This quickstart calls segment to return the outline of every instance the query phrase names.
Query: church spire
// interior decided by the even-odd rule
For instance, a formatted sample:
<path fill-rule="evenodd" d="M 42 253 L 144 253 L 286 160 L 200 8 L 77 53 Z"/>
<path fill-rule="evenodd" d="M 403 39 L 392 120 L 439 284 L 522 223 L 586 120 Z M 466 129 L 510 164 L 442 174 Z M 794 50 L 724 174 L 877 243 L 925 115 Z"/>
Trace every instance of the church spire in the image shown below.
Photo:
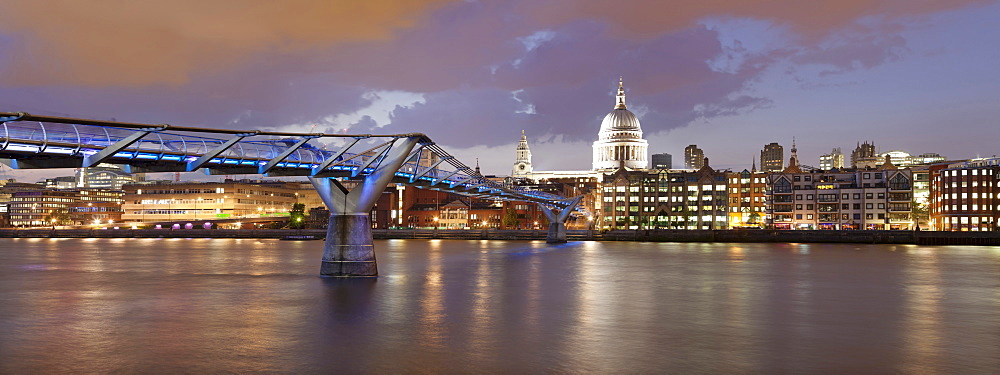
<path fill-rule="evenodd" d="M 621 76 L 619 82 L 619 87 L 617 92 L 616 103 L 615 109 L 626 109 L 625 96 L 625 92 L 623 86 L 623 79 Z"/>
<path fill-rule="evenodd" d="M 476 158 L 476 162 L 475 173 L 480 176 L 482 176 L 479 163 L 479 158 Z"/>
<path fill-rule="evenodd" d="M 789 164 L 792 165 L 798 166 L 797 150 L 796 146 L 795 137 L 793 137 L 793 142 L 791 150 L 791 156 Z"/>

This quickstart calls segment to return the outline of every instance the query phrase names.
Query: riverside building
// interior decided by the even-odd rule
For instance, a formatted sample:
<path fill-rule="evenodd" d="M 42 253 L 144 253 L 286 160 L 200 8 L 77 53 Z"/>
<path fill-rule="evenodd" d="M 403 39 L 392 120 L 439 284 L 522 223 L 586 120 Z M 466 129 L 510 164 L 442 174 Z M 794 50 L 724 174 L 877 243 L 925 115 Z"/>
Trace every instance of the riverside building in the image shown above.
<path fill-rule="evenodd" d="M 774 229 L 857 229 L 880 230 L 907 230 L 913 228 L 912 211 L 912 176 L 909 170 L 897 168 L 887 159 L 879 168 L 836 172 L 826 171 L 803 171 L 794 163 L 781 173 L 770 174 L 767 178 L 767 224 Z"/>
<path fill-rule="evenodd" d="M 122 220 L 128 222 L 149 222 L 190 221 L 287 216 L 293 205 L 301 200 L 319 201 L 308 196 L 318 194 L 309 186 L 296 183 L 227 180 L 223 182 L 150 184 L 146 185 L 130 184 L 124 186 L 124 199 Z"/>
<path fill-rule="evenodd" d="M 653 228 L 674 229 L 728 229 L 728 202 L 726 173 L 712 169 L 704 159 L 702 168 L 697 171 L 631 170 L 621 169 L 604 176 L 602 187 L 603 192 L 602 223 L 604 228 L 613 229 L 649 229 Z"/>
<path fill-rule="evenodd" d="M 930 217 L 932 228 L 937 230 L 952 231 L 997 231 L 1000 218 L 1000 158 L 974 160 L 952 164 L 934 174 L 931 182 Z"/>
<path fill-rule="evenodd" d="M 727 173 L 729 194 L 729 228 L 742 228 L 746 227 L 757 228 L 763 226 L 766 213 L 766 208 L 767 173 L 756 172 L 756 166 L 749 170 Z"/>

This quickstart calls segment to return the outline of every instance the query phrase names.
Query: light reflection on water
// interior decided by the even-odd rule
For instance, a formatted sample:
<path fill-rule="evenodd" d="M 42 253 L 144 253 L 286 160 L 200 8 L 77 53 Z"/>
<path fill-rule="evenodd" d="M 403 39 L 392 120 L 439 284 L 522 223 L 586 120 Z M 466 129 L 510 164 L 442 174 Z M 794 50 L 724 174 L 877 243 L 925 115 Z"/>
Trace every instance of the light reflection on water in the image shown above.
<path fill-rule="evenodd" d="M 247 239 L 0 239 L 0 373 L 105 372 L 195 372 L 392 373 L 397 372 L 746 373 L 826 372 L 989 373 L 1000 366 L 1000 249 L 987 247 L 926 247 L 891 245 L 746 244 L 584 242 L 550 245 L 537 241 L 377 240 L 380 278 L 348 280 L 317 277 L 322 243 Z"/>

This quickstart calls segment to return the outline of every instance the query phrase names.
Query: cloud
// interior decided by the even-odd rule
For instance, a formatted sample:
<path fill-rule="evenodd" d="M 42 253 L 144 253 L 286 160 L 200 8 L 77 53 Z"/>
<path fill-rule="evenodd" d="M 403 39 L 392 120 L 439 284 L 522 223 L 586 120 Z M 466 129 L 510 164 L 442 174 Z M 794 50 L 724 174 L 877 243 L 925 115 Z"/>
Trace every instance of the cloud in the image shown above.
<path fill-rule="evenodd" d="M 335 132 L 350 127 L 348 131 L 389 133 L 424 132 L 445 145 L 497 147 L 516 141 L 520 128 L 528 131 L 534 143 L 572 145 L 592 143 L 603 116 L 611 110 L 618 77 L 624 75 L 630 109 L 639 114 L 647 137 L 718 118 L 743 114 L 773 105 L 770 97 L 753 91 L 770 70 L 807 66 L 809 74 L 841 74 L 870 68 L 910 56 L 908 42 L 903 36 L 909 18 L 957 8 L 983 1 L 822 0 L 807 2 L 795 0 L 704 0 L 699 2 L 560 0 L 354 2 L 249 0 L 237 3 L 217 0 L 157 2 L 86 2 L 43 0 L 11 0 L 0 3 L 0 14 L 17 14 L 0 24 L 0 47 L 9 52 L 0 57 L 0 102 L 12 110 L 141 122 L 248 129 L 272 129 Z M 395 100 L 384 94 L 406 93 Z"/>
<path fill-rule="evenodd" d="M 792 0 L 760 0 L 756 1 L 734 0 L 667 1 L 651 0 L 616 1 L 594 0 L 553 0 L 543 2 L 527 1 L 520 3 L 520 10 L 531 17 L 534 22 L 544 25 L 571 22 L 580 18 L 600 19 L 609 22 L 617 35 L 631 37 L 655 37 L 663 33 L 688 28 L 707 17 L 722 16 L 768 20 L 791 27 L 795 32 L 807 39 L 818 40 L 835 30 L 852 24 L 857 20 L 866 16 L 902 17 L 927 14 L 974 4 L 989 4 L 991 0 L 814 0 L 810 1 Z"/>
<path fill-rule="evenodd" d="M 158 84 L 175 86 L 190 83 L 197 72 L 217 72 L 246 61 L 349 43 L 386 41 L 396 32 L 419 25 L 427 14 L 443 5 L 444 0 L 356 1 L 300 0 L 273 1 L 267 0 L 244 0 L 237 2 L 222 0 L 121 1 L 11 0 L 0 3 L 0 14 L 8 15 L 0 25 L 0 32 L 18 36 L 22 42 L 15 45 L 13 60 L 0 78 L 6 85 L 73 84 L 96 86 L 114 85 L 131 86 Z"/>

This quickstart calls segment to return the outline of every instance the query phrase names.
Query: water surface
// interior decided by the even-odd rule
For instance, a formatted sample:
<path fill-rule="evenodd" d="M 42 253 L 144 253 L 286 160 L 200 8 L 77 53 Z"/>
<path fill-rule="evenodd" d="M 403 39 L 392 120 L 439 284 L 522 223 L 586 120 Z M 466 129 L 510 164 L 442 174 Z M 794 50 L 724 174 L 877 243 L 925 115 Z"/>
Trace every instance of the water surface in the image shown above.
<path fill-rule="evenodd" d="M 922 247 L 907 245 L 731 244 L 580 242 L 557 245 L 525 241 L 404 240 L 375 241 L 381 277 L 374 279 L 333 279 L 317 277 L 322 243 L 245 239 L 0 239 L 0 373 L 109 372 L 140 373 L 216 373 L 220 372 L 307 373 L 538 373 L 542 372 L 601 373 L 994 373 L 1000 366 L 1000 247 Z"/>

